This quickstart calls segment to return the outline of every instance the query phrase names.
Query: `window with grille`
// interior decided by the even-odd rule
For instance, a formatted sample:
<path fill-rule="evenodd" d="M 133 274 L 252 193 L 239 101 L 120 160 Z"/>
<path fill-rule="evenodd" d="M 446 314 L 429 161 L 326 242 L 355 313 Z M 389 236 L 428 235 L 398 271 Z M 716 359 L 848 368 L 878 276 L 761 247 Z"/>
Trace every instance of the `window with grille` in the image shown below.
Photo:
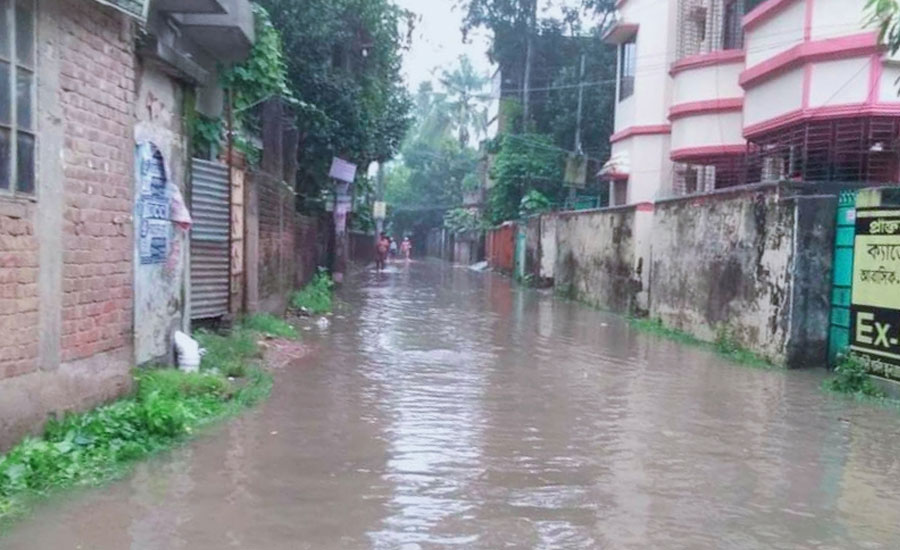
<path fill-rule="evenodd" d="M 634 36 L 620 45 L 620 64 L 619 87 L 619 102 L 631 96 L 634 92 L 636 68 L 636 36 Z"/>
<path fill-rule="evenodd" d="M 0 0 L 0 193 L 32 195 L 35 190 L 35 129 L 36 123 L 34 109 L 35 83 L 35 29 L 34 0 Z"/>

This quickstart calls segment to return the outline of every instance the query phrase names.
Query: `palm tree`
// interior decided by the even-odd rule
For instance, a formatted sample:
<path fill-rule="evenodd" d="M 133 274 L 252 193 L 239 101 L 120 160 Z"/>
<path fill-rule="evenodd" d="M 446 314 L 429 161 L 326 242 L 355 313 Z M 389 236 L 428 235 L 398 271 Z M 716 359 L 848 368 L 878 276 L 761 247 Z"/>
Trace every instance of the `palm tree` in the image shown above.
<path fill-rule="evenodd" d="M 458 132 L 460 147 L 464 148 L 468 146 L 470 135 L 470 131 L 474 129 L 476 138 L 486 132 L 487 120 L 486 111 L 481 93 L 490 79 L 477 73 L 467 56 L 459 56 L 459 66 L 451 72 L 444 70 L 440 79 L 441 84 L 445 87 L 451 110 L 453 114 L 453 125 Z"/>

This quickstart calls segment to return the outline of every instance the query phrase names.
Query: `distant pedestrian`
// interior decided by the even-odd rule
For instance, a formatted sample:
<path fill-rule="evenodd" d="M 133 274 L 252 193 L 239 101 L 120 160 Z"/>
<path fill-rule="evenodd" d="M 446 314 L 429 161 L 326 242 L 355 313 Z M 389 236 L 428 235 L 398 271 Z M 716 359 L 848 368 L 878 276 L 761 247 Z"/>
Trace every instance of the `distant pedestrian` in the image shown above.
<path fill-rule="evenodd" d="M 391 258 L 395 258 L 397 255 L 398 251 L 398 247 L 396 239 L 392 238 L 390 238 L 390 246 L 389 250 L 390 256 Z"/>
<path fill-rule="evenodd" d="M 411 256 L 412 244 L 408 236 L 404 237 L 403 241 L 400 247 L 402 253 L 406 260 L 409 260 Z"/>
<path fill-rule="evenodd" d="M 381 233 L 375 247 L 375 258 L 376 270 L 380 273 L 384 268 L 386 259 L 389 252 L 390 245 L 390 241 L 385 233 Z"/>

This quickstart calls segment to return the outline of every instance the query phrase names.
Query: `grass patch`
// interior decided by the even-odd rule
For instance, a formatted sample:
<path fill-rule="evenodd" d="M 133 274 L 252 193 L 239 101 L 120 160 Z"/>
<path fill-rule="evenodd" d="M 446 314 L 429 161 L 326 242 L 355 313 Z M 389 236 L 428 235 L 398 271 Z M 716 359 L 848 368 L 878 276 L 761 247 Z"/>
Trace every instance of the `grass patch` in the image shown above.
<path fill-rule="evenodd" d="M 310 283 L 306 285 L 303 289 L 295 292 L 291 297 L 291 307 L 298 310 L 314 315 L 329 313 L 333 310 L 333 290 L 334 284 L 329 274 L 325 271 L 320 269 Z"/>
<path fill-rule="evenodd" d="M 268 336 L 280 338 L 293 339 L 298 336 L 296 329 L 289 323 L 282 319 L 269 314 L 256 314 L 246 318 L 241 322 L 242 327 Z"/>
<path fill-rule="evenodd" d="M 211 351 L 203 359 L 200 373 L 187 373 L 170 369 L 143 369 L 136 371 L 134 390 L 129 397 L 82 414 L 71 414 L 48 423 L 41 438 L 29 437 L 0 458 L 0 525 L 24 513 L 31 501 L 61 489 L 97 485 L 126 473 L 134 462 L 182 442 L 199 428 L 234 414 L 265 399 L 271 388 L 271 377 L 251 361 L 259 355 L 256 342 L 257 334 L 245 327 L 228 336 L 204 333 L 202 339 Z M 240 378 L 227 378 L 239 372 Z"/>
<path fill-rule="evenodd" d="M 823 385 L 826 390 L 834 392 L 852 395 L 860 397 L 880 399 L 885 398 L 885 394 L 872 380 L 865 365 L 859 358 L 848 354 L 840 359 L 832 377 L 824 381 Z"/>
<path fill-rule="evenodd" d="M 734 336 L 732 332 L 724 328 L 718 331 L 716 340 L 712 343 L 701 340 L 685 332 L 670 328 L 665 326 L 660 319 L 630 318 L 629 321 L 632 326 L 640 330 L 653 334 L 684 344 L 711 349 L 719 355 L 737 363 L 755 368 L 770 369 L 777 368 L 769 360 L 742 347 Z"/>

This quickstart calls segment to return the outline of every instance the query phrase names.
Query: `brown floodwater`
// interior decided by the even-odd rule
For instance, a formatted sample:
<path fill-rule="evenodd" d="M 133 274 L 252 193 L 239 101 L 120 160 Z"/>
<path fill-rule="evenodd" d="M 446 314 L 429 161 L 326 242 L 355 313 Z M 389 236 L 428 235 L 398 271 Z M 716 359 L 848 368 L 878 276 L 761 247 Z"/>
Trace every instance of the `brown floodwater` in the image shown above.
<path fill-rule="evenodd" d="M 277 372 L 272 398 L 265 405 L 204 434 L 200 439 L 139 466 L 132 476 L 105 488 L 64 495 L 42 504 L 0 541 L 0 548 L 20 550 L 421 549 L 856 549 L 900 549 L 900 413 L 828 394 L 818 389 L 824 373 L 763 371 L 731 364 L 711 353 L 634 330 L 624 320 L 532 290 L 513 287 L 506 278 L 433 262 L 394 263 L 386 274 L 357 274 L 341 292 L 345 305 L 328 327 L 310 326 L 304 334 L 313 354 Z"/>

